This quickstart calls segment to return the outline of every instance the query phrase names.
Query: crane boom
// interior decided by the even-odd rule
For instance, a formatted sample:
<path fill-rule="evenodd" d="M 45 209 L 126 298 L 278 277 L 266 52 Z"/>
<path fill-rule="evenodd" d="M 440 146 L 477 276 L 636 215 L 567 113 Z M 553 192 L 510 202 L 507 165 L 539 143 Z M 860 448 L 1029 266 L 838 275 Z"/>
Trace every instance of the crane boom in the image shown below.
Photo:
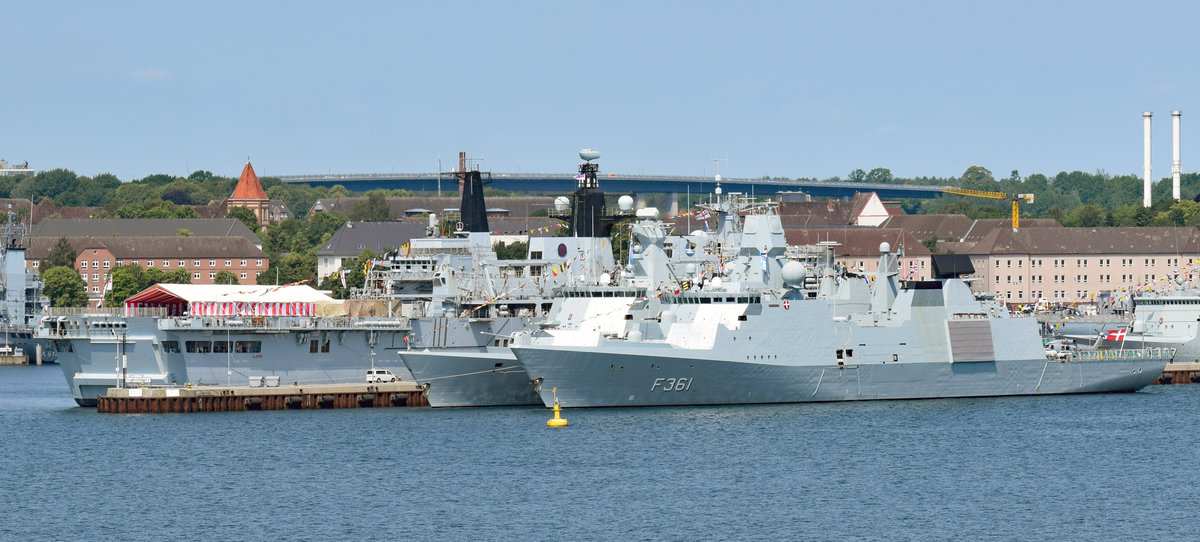
<path fill-rule="evenodd" d="M 1033 203 L 1035 195 L 1031 193 L 1010 195 L 1006 193 L 1000 192 L 985 191 L 954 187 L 943 187 L 942 192 L 944 193 L 975 197 L 994 199 L 1007 199 L 1011 198 L 1012 204 L 1012 227 L 1015 232 L 1018 228 L 1019 224 L 1019 203 L 1022 199 L 1027 203 Z"/>

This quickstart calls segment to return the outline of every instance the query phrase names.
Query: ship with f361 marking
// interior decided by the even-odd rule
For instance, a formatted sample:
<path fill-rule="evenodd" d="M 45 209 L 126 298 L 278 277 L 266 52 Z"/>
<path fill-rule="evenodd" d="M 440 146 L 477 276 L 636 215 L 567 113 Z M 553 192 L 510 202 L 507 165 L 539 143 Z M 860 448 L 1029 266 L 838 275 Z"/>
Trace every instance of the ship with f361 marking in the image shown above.
<path fill-rule="evenodd" d="M 962 277 L 974 271 L 967 256 L 934 255 L 934 280 L 901 280 L 899 263 L 902 253 L 883 243 L 877 274 L 872 277 L 856 276 L 835 263 L 831 246 L 815 266 L 787 260 L 782 227 L 766 215 L 764 225 L 744 227 L 748 234 L 741 245 L 740 265 L 760 267 L 769 279 L 757 290 L 726 291 L 716 280 L 703 289 L 650 297 L 630 309 L 629 324 L 621 334 L 581 336 L 574 332 L 568 340 L 513 345 L 513 353 L 535 383 L 546 406 L 553 404 L 554 392 L 563 407 L 743 404 L 1123 392 L 1139 391 L 1160 376 L 1173 351 L 1169 349 L 1079 352 L 1064 356 L 1045 354 L 1034 318 L 1012 317 L 1001 304 L 977 298 Z M 872 288 L 843 291 L 869 281 Z"/>

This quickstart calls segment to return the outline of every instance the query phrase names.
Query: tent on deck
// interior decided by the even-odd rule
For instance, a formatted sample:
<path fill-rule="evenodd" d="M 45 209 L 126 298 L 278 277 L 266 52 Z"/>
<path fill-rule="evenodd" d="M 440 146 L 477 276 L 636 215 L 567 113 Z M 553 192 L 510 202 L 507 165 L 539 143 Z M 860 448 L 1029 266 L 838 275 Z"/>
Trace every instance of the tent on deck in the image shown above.
<path fill-rule="evenodd" d="M 169 315 L 216 316 L 316 316 L 316 304 L 336 302 L 327 295 L 306 285 L 200 285 L 159 283 L 125 300 L 126 315 L 132 316 L 137 308 L 166 308 Z"/>

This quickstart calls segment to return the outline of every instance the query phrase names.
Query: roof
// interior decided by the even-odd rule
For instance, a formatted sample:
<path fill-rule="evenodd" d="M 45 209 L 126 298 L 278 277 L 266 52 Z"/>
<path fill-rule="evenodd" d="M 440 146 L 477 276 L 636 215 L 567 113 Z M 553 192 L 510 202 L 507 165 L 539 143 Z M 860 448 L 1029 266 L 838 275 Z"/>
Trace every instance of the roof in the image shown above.
<path fill-rule="evenodd" d="M 880 243 L 887 242 L 896 251 L 903 245 L 906 256 L 924 256 L 932 253 L 915 237 L 906 231 L 893 228 L 863 228 L 813 228 L 785 229 L 785 237 L 789 245 L 813 245 L 825 241 L 834 241 L 841 244 L 835 250 L 836 256 L 878 256 Z"/>
<path fill-rule="evenodd" d="M 169 258 L 266 258 L 266 253 L 246 239 L 239 237 L 155 237 L 139 236 L 135 237 L 68 237 L 69 242 L 77 254 L 86 249 L 105 249 L 116 259 Z M 52 248 L 57 241 L 58 237 L 27 238 L 26 260 L 38 260 L 47 258 Z"/>
<path fill-rule="evenodd" d="M 859 192 L 849 201 L 826 200 L 822 201 L 781 201 L 779 208 L 779 213 L 784 226 L 850 225 L 855 224 L 857 219 L 874 196 L 873 192 L 863 193 Z"/>
<path fill-rule="evenodd" d="M 904 229 L 919 239 L 937 238 L 956 241 L 964 236 L 970 229 L 974 222 L 964 214 L 944 214 L 942 215 L 894 215 L 885 220 L 879 227 Z"/>
<path fill-rule="evenodd" d="M 1084 255 L 1125 254 L 1167 255 L 1200 254 L 1200 230 L 1190 227 L 1022 227 L 1016 233 L 1009 228 L 997 228 L 991 231 L 972 248 L 963 252 L 979 255 L 1016 254 L 1041 255 Z"/>
<path fill-rule="evenodd" d="M 235 219 L 220 218 L 218 219 L 45 219 L 35 225 L 29 237 L 33 238 L 42 237 L 125 237 L 177 237 L 180 229 L 186 229 L 197 237 L 243 237 L 257 246 L 261 246 L 262 241 L 239 220 Z"/>
<path fill-rule="evenodd" d="M 979 219 L 975 220 L 968 232 L 959 240 L 963 242 L 978 242 L 995 229 L 1005 229 L 1011 231 L 1011 218 L 1004 218 L 1002 219 Z M 1061 227 L 1061 225 L 1057 220 L 1049 218 L 1020 219 L 1021 229 L 1030 228 L 1050 228 Z"/>
<path fill-rule="evenodd" d="M 173 303 L 214 302 L 281 303 L 333 301 L 331 297 L 306 285 L 286 285 L 282 286 L 256 285 L 174 284 L 159 283 L 128 298 L 126 304 L 147 303 L 164 304 Z"/>
<path fill-rule="evenodd" d="M 230 200 L 265 200 L 269 199 L 265 193 L 251 164 L 247 162 L 231 197 Z"/>
<path fill-rule="evenodd" d="M 349 222 L 341 227 L 317 251 L 317 256 L 358 256 L 366 247 L 378 254 L 397 248 L 407 243 L 414 237 L 424 237 L 428 221 L 424 219 L 412 221 L 367 222 Z"/>

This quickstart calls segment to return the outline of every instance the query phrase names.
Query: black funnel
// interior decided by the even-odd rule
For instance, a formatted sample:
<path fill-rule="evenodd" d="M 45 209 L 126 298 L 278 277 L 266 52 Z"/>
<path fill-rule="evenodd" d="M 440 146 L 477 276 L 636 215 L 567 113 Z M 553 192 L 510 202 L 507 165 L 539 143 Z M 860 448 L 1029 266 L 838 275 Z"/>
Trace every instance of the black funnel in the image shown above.
<path fill-rule="evenodd" d="M 490 232 L 488 225 L 483 193 L 483 184 L 482 177 L 479 171 L 475 170 L 460 174 L 462 198 L 460 206 L 460 219 L 463 225 L 463 230 L 469 232 Z"/>

